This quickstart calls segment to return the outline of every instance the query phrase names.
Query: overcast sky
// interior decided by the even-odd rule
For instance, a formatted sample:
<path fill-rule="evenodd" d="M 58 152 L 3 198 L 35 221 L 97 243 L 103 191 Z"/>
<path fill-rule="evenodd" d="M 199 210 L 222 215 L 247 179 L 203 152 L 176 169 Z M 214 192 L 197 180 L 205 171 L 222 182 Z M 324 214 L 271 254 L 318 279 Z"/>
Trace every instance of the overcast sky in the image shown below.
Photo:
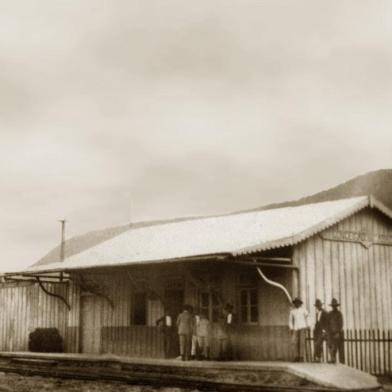
<path fill-rule="evenodd" d="M 224 213 L 304 196 L 324 189 L 371 170 L 392 167 L 392 1 L 240 0 L 233 1 L 63 0 L 0 0 L 0 202 L 1 271 L 29 266 L 56 245 L 60 237 L 58 218 L 67 218 L 67 237 L 90 230 L 135 221 L 182 216 Z"/>

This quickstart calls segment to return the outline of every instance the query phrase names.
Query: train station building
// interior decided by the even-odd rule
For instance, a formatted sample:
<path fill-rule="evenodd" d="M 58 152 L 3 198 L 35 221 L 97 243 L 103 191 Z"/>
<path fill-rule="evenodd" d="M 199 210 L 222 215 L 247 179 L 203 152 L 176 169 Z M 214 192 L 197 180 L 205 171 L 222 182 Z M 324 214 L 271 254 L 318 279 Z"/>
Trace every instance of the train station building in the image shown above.
<path fill-rule="evenodd" d="M 0 351 L 27 351 L 29 333 L 38 328 L 57 328 L 64 339 L 65 351 L 71 353 L 112 354 L 136 357 L 163 358 L 163 338 L 155 322 L 167 311 L 176 316 L 187 303 L 205 312 L 213 324 L 217 321 L 220 309 L 226 302 L 233 305 L 237 321 L 233 340 L 239 360 L 291 361 L 288 315 L 291 305 L 290 298 L 299 296 L 313 318 L 315 298 L 319 298 L 327 306 L 333 297 L 340 300 L 346 336 L 353 336 L 362 331 L 377 331 L 378 336 L 387 336 L 392 327 L 392 309 L 389 302 L 392 296 L 392 212 L 370 195 L 298 206 L 142 225 L 137 224 L 96 231 L 67 240 L 25 271 L 6 273 L 0 289 L 2 315 L 0 329 Z M 391 368 L 391 347 L 360 345 L 355 355 L 353 346 L 348 340 L 345 347 L 350 365 L 375 373 L 382 373 Z M 212 354 L 216 353 L 217 345 L 213 335 Z"/>

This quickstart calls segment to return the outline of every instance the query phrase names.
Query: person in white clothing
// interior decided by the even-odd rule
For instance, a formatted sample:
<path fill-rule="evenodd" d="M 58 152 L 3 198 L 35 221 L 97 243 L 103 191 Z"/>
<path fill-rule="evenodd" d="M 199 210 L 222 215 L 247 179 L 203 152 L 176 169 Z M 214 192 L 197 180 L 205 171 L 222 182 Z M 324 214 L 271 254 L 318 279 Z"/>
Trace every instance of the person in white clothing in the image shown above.
<path fill-rule="evenodd" d="M 197 327 L 200 321 L 200 318 L 199 311 L 197 308 L 194 312 L 195 326 L 192 336 L 191 351 L 191 359 L 196 359 L 199 355 L 198 348 L 199 350 L 197 335 L 196 330 L 197 332 Z"/>
<path fill-rule="evenodd" d="M 211 326 L 209 321 L 205 312 L 201 312 L 199 321 L 196 325 L 196 332 L 199 351 L 199 359 L 209 359 L 210 336 L 211 332 Z"/>
<path fill-rule="evenodd" d="M 291 310 L 289 316 L 289 328 L 291 332 L 291 340 L 293 352 L 294 360 L 296 362 L 301 362 L 304 360 L 305 346 L 305 342 L 307 330 L 310 328 L 309 321 L 309 314 L 307 310 L 302 306 L 303 304 L 302 300 L 296 297 L 293 301 L 294 306 Z"/>

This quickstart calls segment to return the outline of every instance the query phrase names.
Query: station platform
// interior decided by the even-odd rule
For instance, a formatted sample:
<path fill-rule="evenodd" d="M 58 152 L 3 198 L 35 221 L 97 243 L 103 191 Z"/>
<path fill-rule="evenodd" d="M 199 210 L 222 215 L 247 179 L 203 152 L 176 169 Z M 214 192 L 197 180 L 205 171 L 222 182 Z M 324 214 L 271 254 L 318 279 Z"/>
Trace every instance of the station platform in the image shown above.
<path fill-rule="evenodd" d="M 77 354 L 63 354 L 20 352 L 0 352 L 0 371 L 24 374 L 77 379 L 120 381 L 132 384 L 137 384 L 194 388 L 201 390 L 228 391 L 332 391 L 382 391 L 382 387 L 374 376 L 346 366 L 320 363 L 262 362 L 250 361 L 230 361 L 226 362 L 206 361 L 183 361 L 172 359 L 161 359 L 131 358 L 107 354 L 99 355 Z"/>

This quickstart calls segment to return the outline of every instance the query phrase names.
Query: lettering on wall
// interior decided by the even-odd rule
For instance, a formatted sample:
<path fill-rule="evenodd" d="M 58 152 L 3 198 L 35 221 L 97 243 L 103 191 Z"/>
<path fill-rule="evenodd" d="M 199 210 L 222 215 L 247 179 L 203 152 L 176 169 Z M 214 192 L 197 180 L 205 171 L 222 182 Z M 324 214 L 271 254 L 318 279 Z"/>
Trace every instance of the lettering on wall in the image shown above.
<path fill-rule="evenodd" d="M 387 245 L 392 246 L 392 235 L 388 234 L 376 234 L 364 232 L 344 231 L 338 231 L 334 232 L 330 232 L 322 233 L 320 235 L 322 239 L 332 241 L 348 242 L 359 243 L 368 249 L 374 244 L 383 245 Z"/>

